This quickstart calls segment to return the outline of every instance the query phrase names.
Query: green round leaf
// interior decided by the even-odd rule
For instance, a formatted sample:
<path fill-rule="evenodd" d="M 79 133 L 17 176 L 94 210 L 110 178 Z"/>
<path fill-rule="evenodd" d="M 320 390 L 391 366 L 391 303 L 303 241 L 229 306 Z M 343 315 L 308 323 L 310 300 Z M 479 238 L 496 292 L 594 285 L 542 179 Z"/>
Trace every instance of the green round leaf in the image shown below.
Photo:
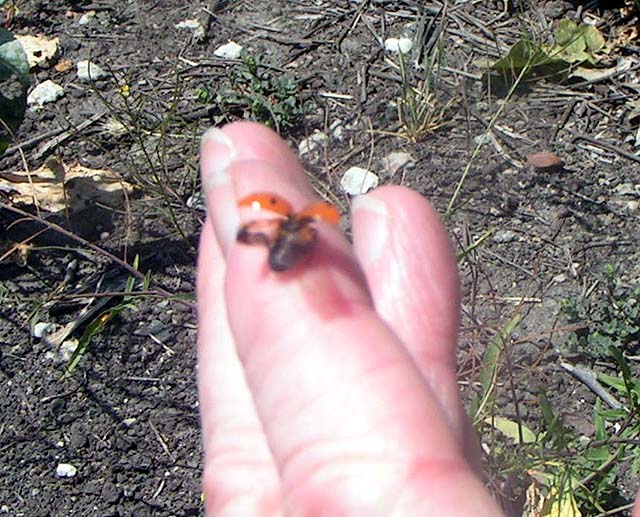
<path fill-rule="evenodd" d="M 605 40 L 603 36 L 599 30 L 595 27 L 591 26 L 587 26 L 584 33 L 584 38 L 586 42 L 588 50 L 591 52 L 596 52 L 602 49 L 605 45 Z"/>

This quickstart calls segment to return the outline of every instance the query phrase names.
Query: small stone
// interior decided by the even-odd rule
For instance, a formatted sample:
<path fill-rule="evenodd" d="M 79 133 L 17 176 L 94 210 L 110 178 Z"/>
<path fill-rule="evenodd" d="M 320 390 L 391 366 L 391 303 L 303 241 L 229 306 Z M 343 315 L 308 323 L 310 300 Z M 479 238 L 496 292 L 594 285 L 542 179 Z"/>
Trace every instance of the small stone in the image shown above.
<path fill-rule="evenodd" d="M 195 193 L 188 198 L 185 205 L 189 208 L 196 210 L 206 211 L 206 204 L 204 195 L 205 194 L 201 191 Z"/>
<path fill-rule="evenodd" d="M 32 331 L 32 335 L 34 338 L 41 339 L 52 329 L 54 325 L 49 322 L 37 322 L 33 327 Z"/>
<path fill-rule="evenodd" d="M 372 172 L 366 169 L 358 167 L 351 167 L 345 172 L 340 181 L 341 186 L 346 193 L 353 196 L 365 193 L 378 186 L 379 180 L 378 176 Z"/>
<path fill-rule="evenodd" d="M 513 231 L 507 230 L 501 230 L 503 231 L 498 231 L 493 235 L 492 240 L 497 243 L 507 243 L 512 241 L 516 239 L 516 235 Z"/>
<path fill-rule="evenodd" d="M 64 96 L 64 88 L 50 80 L 46 80 L 35 87 L 29 94 L 27 98 L 27 104 L 34 110 L 40 109 L 45 104 L 54 102 L 63 96 Z"/>
<path fill-rule="evenodd" d="M 327 135 L 319 131 L 315 131 L 314 133 L 307 138 L 300 141 L 298 148 L 299 155 L 303 156 L 314 151 L 324 144 L 327 139 Z"/>
<path fill-rule="evenodd" d="M 474 143 L 478 145 L 485 145 L 490 143 L 491 139 L 490 135 L 484 133 L 475 137 L 474 138 Z"/>
<path fill-rule="evenodd" d="M 382 159 L 382 165 L 385 170 L 392 175 L 393 175 L 403 168 L 409 168 L 415 165 L 415 161 L 409 153 L 403 152 L 393 152 L 383 158 Z"/>
<path fill-rule="evenodd" d="M 187 19 L 182 21 L 175 25 L 176 29 L 188 29 L 193 31 L 193 36 L 196 41 L 200 42 L 204 41 L 206 35 L 206 31 L 200 20 L 196 19 Z"/>
<path fill-rule="evenodd" d="M 175 25 L 176 30 L 177 29 L 186 29 L 195 30 L 201 27 L 201 23 L 196 19 L 187 19 L 182 21 L 181 21 Z"/>
<path fill-rule="evenodd" d="M 341 140 L 344 134 L 344 126 L 342 121 L 338 119 L 333 122 L 329 128 L 329 133 L 330 131 L 331 136 L 337 140 Z"/>
<path fill-rule="evenodd" d="M 60 463 L 56 468 L 56 477 L 61 478 L 70 478 L 74 477 L 77 473 L 77 468 L 70 464 L 64 463 Z"/>
<path fill-rule="evenodd" d="M 559 284 L 567 281 L 567 278 L 566 274 L 562 273 L 557 275 L 552 278 L 553 283 Z"/>
<path fill-rule="evenodd" d="M 86 82 L 90 82 L 106 78 L 109 74 L 96 64 L 88 60 L 82 60 L 77 63 L 77 77 L 79 81 Z"/>
<path fill-rule="evenodd" d="M 632 183 L 628 182 L 624 182 L 619 184 L 613 189 L 615 193 L 621 196 L 630 195 L 637 195 L 637 190 L 636 186 Z"/>
<path fill-rule="evenodd" d="M 221 58 L 228 59 L 237 59 L 240 57 L 243 47 L 240 45 L 230 40 L 229 42 L 219 47 L 214 51 L 214 55 Z"/>
<path fill-rule="evenodd" d="M 538 153 L 534 153 L 527 155 L 527 159 L 524 166 L 530 166 L 536 169 L 561 169 L 564 163 L 562 159 L 554 153 L 546 152 L 542 152 Z"/>
<path fill-rule="evenodd" d="M 122 423 L 125 427 L 132 427 L 137 420 L 135 417 L 131 417 L 123 420 Z"/>
<path fill-rule="evenodd" d="M 78 339 L 73 338 L 63 342 L 60 346 L 59 352 L 59 356 L 60 362 L 64 362 L 66 363 L 70 360 L 78 345 Z"/>
<path fill-rule="evenodd" d="M 624 209 L 626 213 L 631 214 L 636 214 L 639 212 L 640 206 L 640 202 L 636 200 L 629 200 L 625 205 Z"/>
<path fill-rule="evenodd" d="M 397 53 L 401 53 L 406 54 L 412 49 L 413 43 L 411 39 L 404 37 L 399 38 L 390 38 L 386 39 L 384 43 L 385 49 L 390 52 Z"/>
<path fill-rule="evenodd" d="M 85 13 L 79 18 L 78 23 L 80 26 L 84 26 L 90 24 L 93 19 L 96 15 L 96 11 L 92 10 L 89 11 Z"/>
<path fill-rule="evenodd" d="M 121 498 L 123 491 L 117 485 L 111 482 L 107 481 L 103 486 L 101 492 L 102 499 L 113 505 L 115 503 Z"/>

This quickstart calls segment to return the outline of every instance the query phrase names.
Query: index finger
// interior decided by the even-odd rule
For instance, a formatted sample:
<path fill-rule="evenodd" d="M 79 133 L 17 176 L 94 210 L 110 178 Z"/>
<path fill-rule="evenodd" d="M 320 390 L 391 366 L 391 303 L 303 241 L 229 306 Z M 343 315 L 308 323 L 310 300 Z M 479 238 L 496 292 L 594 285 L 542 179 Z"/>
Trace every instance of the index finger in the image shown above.
<path fill-rule="evenodd" d="M 365 282 L 347 241 L 335 228 L 319 224 L 319 242 L 310 263 L 286 273 L 273 273 L 266 265 L 265 249 L 235 243 L 228 246 L 226 292 L 229 322 L 262 425 L 281 476 L 286 503 L 303 515 L 306 510 L 317 512 L 319 505 L 339 516 L 344 509 L 370 515 L 390 515 L 398 499 L 415 499 L 402 493 L 408 485 L 436 501 L 455 496 L 442 488 L 442 484 L 455 485 L 457 491 L 479 486 L 470 474 L 440 406 L 399 340 L 375 312 Z M 310 200 L 310 188 L 293 155 L 281 154 L 282 161 L 273 161 L 269 149 L 278 148 L 279 137 L 262 133 L 263 142 L 271 139 L 273 144 L 262 148 L 267 152 L 253 155 L 251 160 L 235 160 L 227 167 L 236 198 L 269 189 L 287 197 L 297 209 Z M 243 135 L 229 134 L 238 157 L 253 128 L 247 127 Z M 210 204 L 211 216 L 221 224 L 226 215 Z M 410 484 L 420 479 L 419 487 Z"/>

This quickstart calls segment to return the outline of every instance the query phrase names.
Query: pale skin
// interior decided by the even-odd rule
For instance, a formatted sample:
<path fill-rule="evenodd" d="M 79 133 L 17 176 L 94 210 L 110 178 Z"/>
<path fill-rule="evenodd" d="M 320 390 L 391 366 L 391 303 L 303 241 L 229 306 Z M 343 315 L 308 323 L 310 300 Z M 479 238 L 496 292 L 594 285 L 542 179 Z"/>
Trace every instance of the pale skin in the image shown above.
<path fill-rule="evenodd" d="M 352 207 L 353 246 L 336 227 L 323 223 L 316 224 L 320 238 L 314 254 L 290 272 L 276 274 L 268 269 L 265 247 L 239 244 L 234 239 L 240 223 L 256 216 L 237 209 L 238 198 L 267 190 L 287 198 L 297 210 L 317 199 L 295 155 L 276 134 L 257 124 L 242 122 L 208 132 L 203 139 L 200 164 L 209 213 L 201 237 L 198 271 L 199 336 L 198 341 L 198 380 L 205 455 L 203 486 L 207 515 L 226 516 L 498 516 L 503 514 L 477 474 L 478 444 L 462 407 L 455 375 L 454 354 L 459 323 L 458 273 L 453 249 L 437 214 L 424 198 L 402 187 L 383 187 L 357 200 Z"/>

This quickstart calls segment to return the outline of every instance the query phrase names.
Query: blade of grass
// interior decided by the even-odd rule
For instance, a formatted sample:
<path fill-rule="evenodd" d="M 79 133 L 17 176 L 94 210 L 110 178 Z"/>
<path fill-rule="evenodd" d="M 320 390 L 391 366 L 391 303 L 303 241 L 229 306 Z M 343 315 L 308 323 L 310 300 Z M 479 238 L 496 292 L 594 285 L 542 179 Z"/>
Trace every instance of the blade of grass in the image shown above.
<path fill-rule="evenodd" d="M 478 380 L 480 381 L 482 389 L 480 400 L 477 404 L 477 409 L 472 412 L 472 419 L 474 425 L 479 424 L 482 419 L 482 415 L 486 407 L 493 398 L 495 386 L 500 364 L 500 358 L 506 341 L 520 321 L 520 314 L 516 313 L 497 334 L 487 348 L 483 357 L 483 362 L 478 375 Z"/>

